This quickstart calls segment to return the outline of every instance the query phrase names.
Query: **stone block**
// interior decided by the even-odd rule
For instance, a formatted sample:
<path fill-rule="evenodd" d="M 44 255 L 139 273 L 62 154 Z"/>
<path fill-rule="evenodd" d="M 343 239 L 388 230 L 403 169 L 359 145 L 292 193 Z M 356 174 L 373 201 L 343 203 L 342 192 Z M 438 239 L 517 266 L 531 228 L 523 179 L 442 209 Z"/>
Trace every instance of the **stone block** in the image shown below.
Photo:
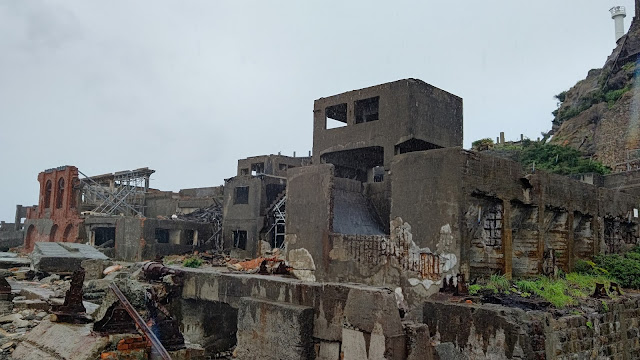
<path fill-rule="evenodd" d="M 112 263 L 110 260 L 96 259 L 88 259 L 82 261 L 81 264 L 82 267 L 85 271 L 85 281 L 101 279 L 104 277 L 103 272 L 106 268 L 112 265 Z"/>
<path fill-rule="evenodd" d="M 313 336 L 314 308 L 245 297 L 241 299 L 238 312 L 238 322 L 236 354 L 238 359 L 249 359 L 296 360 L 313 358 Z"/>
<path fill-rule="evenodd" d="M 108 260 L 106 256 L 92 246 L 84 244 L 70 243 L 42 242 L 36 242 L 34 249 L 31 255 L 32 263 L 35 270 L 50 273 L 72 273 L 81 267 L 82 261 L 89 259 Z"/>
<path fill-rule="evenodd" d="M 48 302 L 40 300 L 18 300 L 14 299 L 13 304 L 14 308 L 21 309 L 30 309 L 43 310 L 47 311 L 50 309 L 50 305 Z"/>

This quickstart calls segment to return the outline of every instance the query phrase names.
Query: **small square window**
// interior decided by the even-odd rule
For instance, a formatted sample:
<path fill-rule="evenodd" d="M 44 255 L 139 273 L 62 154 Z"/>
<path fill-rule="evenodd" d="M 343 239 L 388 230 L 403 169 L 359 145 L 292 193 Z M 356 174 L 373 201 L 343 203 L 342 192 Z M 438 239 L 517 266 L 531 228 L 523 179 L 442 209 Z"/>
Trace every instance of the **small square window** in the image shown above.
<path fill-rule="evenodd" d="M 288 169 L 288 165 L 286 164 L 284 164 L 280 163 L 279 166 L 279 170 L 286 171 Z"/>
<path fill-rule="evenodd" d="M 347 103 L 342 103 L 344 104 L 340 104 L 328 107 L 325 110 L 325 128 L 330 129 L 347 126 Z"/>
<path fill-rule="evenodd" d="M 244 168 L 240 170 L 241 175 L 247 175 L 249 174 L 249 170 L 248 168 Z"/>
<path fill-rule="evenodd" d="M 247 231 L 239 230 L 235 230 L 237 231 L 233 231 L 234 243 L 234 247 L 239 249 L 246 250 L 247 238 Z"/>
<path fill-rule="evenodd" d="M 264 173 L 264 167 L 265 169 L 264 163 L 255 163 L 251 165 L 251 174 L 255 176 L 256 175 Z"/>
<path fill-rule="evenodd" d="M 248 185 L 243 187 L 236 187 L 234 190 L 235 194 L 234 195 L 234 204 L 248 204 L 249 194 L 249 189 Z"/>
<path fill-rule="evenodd" d="M 379 119 L 379 97 L 375 97 L 366 99 L 355 101 L 355 122 L 356 124 L 368 122 L 375 121 Z"/>

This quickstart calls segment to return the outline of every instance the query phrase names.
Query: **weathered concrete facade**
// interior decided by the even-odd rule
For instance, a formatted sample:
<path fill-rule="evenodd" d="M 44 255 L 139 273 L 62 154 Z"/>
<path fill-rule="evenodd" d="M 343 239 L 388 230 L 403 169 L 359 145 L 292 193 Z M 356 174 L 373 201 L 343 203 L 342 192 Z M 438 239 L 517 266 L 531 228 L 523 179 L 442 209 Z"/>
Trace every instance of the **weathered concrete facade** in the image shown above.
<path fill-rule="evenodd" d="M 307 280 L 350 282 L 389 286 L 399 289 L 411 304 L 417 304 L 449 283 L 497 274 L 512 276 L 531 276 L 572 270 L 576 259 L 587 259 L 598 253 L 619 252 L 638 243 L 638 197 L 614 184 L 617 176 L 602 181 L 602 186 L 590 185 L 562 176 L 541 172 L 525 173 L 518 162 L 452 147 L 461 129 L 457 128 L 458 101 L 442 92 L 419 105 L 431 109 L 448 109 L 423 117 L 406 119 L 383 114 L 383 97 L 397 106 L 414 106 L 399 100 L 431 88 L 412 81 L 402 81 L 317 100 L 315 106 L 314 165 L 288 171 L 286 241 L 289 261 L 298 277 Z M 399 143 L 389 143 L 390 139 L 415 137 L 417 130 L 430 127 L 439 129 L 427 135 L 441 138 L 440 143 L 423 133 L 420 139 L 436 146 L 396 148 L 389 154 L 387 150 L 375 165 L 384 166 L 385 174 L 380 177 L 365 176 L 362 153 L 352 156 L 345 151 L 375 147 L 392 150 Z M 357 122 L 357 110 L 349 104 L 361 98 L 369 98 L 379 93 L 379 113 L 372 122 Z M 326 114 L 336 117 L 332 105 L 346 102 L 346 126 L 336 129 L 323 129 Z M 345 167 L 362 171 L 345 171 Z M 403 110 L 391 113 L 406 114 Z M 608 182 L 612 188 L 603 187 Z"/>
<path fill-rule="evenodd" d="M 462 146 L 462 99 L 416 79 L 406 79 L 319 99 L 314 102 L 313 164 L 333 163 L 341 177 L 359 178 L 362 182 L 368 177 L 373 179 L 372 168 L 381 167 L 388 171 L 394 155 L 413 151 L 455 146 Z M 327 123 L 332 119 L 346 126 L 337 128 L 327 128 Z"/>
<path fill-rule="evenodd" d="M 258 256 L 262 253 L 262 246 L 273 248 L 280 248 L 284 241 L 284 219 L 287 176 L 288 171 L 309 165 L 311 158 L 307 157 L 291 157 L 279 155 L 265 155 L 238 160 L 237 176 L 225 180 L 223 207 L 223 222 L 222 231 L 225 249 L 230 250 L 234 256 L 250 258 Z"/>

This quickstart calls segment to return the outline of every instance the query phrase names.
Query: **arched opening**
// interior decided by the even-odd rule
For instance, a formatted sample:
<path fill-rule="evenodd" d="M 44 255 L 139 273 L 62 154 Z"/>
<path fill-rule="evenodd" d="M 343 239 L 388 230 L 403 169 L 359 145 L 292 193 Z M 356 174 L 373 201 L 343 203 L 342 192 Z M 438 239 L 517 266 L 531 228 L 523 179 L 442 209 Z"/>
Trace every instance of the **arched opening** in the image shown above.
<path fill-rule="evenodd" d="M 62 208 L 64 194 L 64 190 L 65 182 L 63 178 L 60 178 L 58 182 L 56 198 L 56 208 L 60 209 L 61 208 Z"/>
<path fill-rule="evenodd" d="M 72 228 L 72 225 L 70 224 L 68 224 L 65 229 L 63 233 L 63 236 L 62 241 L 64 242 L 68 242 L 71 240 L 69 239 Z"/>
<path fill-rule="evenodd" d="M 52 184 L 51 180 L 47 180 L 46 184 L 45 185 L 45 191 L 44 208 L 50 208 L 51 202 Z"/>
<path fill-rule="evenodd" d="M 58 229 L 58 225 L 56 224 L 52 226 L 50 233 L 49 242 L 54 242 L 55 240 L 56 234 Z"/>
<path fill-rule="evenodd" d="M 27 230 L 26 234 L 25 243 L 25 247 L 28 251 L 33 249 L 36 233 L 35 235 L 35 229 L 34 225 L 30 225 Z"/>

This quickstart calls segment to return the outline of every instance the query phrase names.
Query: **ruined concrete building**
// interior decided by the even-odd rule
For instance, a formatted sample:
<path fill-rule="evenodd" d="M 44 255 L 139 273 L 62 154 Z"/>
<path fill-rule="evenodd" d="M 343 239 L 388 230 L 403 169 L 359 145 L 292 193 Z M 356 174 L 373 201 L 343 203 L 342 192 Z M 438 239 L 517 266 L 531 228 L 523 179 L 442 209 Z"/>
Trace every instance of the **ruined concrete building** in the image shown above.
<path fill-rule="evenodd" d="M 224 193 L 222 234 L 224 239 L 224 248 L 230 250 L 235 256 L 252 258 L 262 252 L 261 243 L 267 244 L 267 248 L 281 248 L 284 243 L 284 235 L 287 173 L 291 169 L 311 164 L 311 157 L 291 157 L 279 155 L 267 155 L 238 160 L 237 176 L 225 180 Z"/>
<path fill-rule="evenodd" d="M 28 252 L 32 250 L 35 242 L 76 242 L 87 243 L 103 248 L 108 255 L 121 260 L 138 261 L 144 259 L 152 259 L 160 255 L 189 251 L 211 237 L 213 230 L 211 224 L 171 219 L 172 215 L 189 213 L 201 207 L 209 206 L 219 200 L 222 188 L 186 189 L 177 194 L 149 189 L 149 176 L 155 172 L 147 168 L 89 177 L 81 177 L 78 169 L 73 166 L 63 166 L 58 168 L 46 170 L 38 175 L 40 193 L 38 206 L 27 208 L 25 224 L 24 247 Z"/>
<path fill-rule="evenodd" d="M 603 253 L 616 253 L 638 244 L 640 171 L 604 176 L 583 174 L 574 178 L 524 170 L 518 162 L 462 149 L 462 99 L 416 79 L 406 79 L 315 100 L 313 150 L 311 157 L 261 156 L 239 160 L 236 176 L 225 180 L 225 186 L 165 192 L 149 188 L 149 177 L 154 171 L 147 168 L 89 177 L 70 165 L 41 172 L 39 205 L 17 209 L 15 225 L 3 224 L 0 233 L 25 230 L 24 247 L 31 250 L 36 242 L 86 242 L 98 247 L 113 259 L 135 261 L 201 249 L 223 251 L 235 258 L 254 258 L 256 274 L 249 274 L 227 262 L 227 267 L 179 268 L 181 281 L 169 311 L 181 325 L 175 334 L 203 347 L 207 354 L 234 353 L 239 359 L 448 359 L 452 358 L 557 359 L 594 353 L 629 358 L 638 353 L 638 298 L 608 299 L 612 310 L 601 313 L 590 310 L 582 316 L 557 316 L 549 312 L 441 301 L 433 294 L 464 289 L 466 283 L 495 274 L 521 278 L 572 270 L 577 260 Z M 261 275 L 267 252 L 273 262 L 283 262 L 295 277 Z M 104 263 L 100 259 L 90 272 L 97 281 L 138 281 L 118 276 L 102 279 Z M 146 275 L 151 265 L 156 269 L 155 281 L 178 269 L 158 263 L 145 263 L 142 270 Z M 15 353 L 37 351 L 40 334 L 33 332 Z M 41 256 L 56 244 L 37 244 Z M 576 334 L 590 334 L 585 341 Z"/>
<path fill-rule="evenodd" d="M 292 170 L 288 173 L 286 239 L 289 260 L 301 277 L 310 280 L 352 282 L 398 287 L 408 293 L 408 299 L 419 299 L 438 291 L 447 279 L 472 279 L 493 274 L 512 276 L 529 276 L 559 269 L 570 271 L 577 258 L 589 258 L 597 253 L 616 252 L 629 245 L 637 244 L 638 198 L 623 190 L 592 186 L 566 177 L 539 172 L 526 174 L 519 163 L 462 149 L 462 99 L 418 80 L 408 79 L 317 100 L 314 106 L 314 130 L 313 165 Z M 327 129 L 329 118 L 341 121 L 346 126 Z"/>

